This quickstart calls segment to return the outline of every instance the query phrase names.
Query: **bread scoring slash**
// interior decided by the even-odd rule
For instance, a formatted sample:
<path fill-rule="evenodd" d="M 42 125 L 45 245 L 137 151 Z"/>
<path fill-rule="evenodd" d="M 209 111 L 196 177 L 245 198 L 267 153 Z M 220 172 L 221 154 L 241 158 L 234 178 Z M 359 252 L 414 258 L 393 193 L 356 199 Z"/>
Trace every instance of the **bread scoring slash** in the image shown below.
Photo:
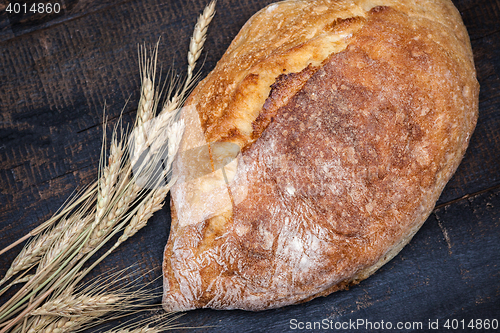
<path fill-rule="evenodd" d="M 172 191 L 172 226 L 164 257 L 164 309 L 181 311 L 197 308 L 261 310 L 299 303 L 343 289 L 366 278 L 396 255 L 418 230 L 431 212 L 441 192 L 461 161 L 477 120 L 479 91 L 468 34 L 455 7 L 447 0 L 397 1 L 384 0 L 372 1 L 355 0 L 323 1 L 290 0 L 271 4 L 257 13 L 245 24 L 213 71 L 199 84 L 188 99 L 183 117 L 187 125 L 175 171 L 180 180 Z"/>

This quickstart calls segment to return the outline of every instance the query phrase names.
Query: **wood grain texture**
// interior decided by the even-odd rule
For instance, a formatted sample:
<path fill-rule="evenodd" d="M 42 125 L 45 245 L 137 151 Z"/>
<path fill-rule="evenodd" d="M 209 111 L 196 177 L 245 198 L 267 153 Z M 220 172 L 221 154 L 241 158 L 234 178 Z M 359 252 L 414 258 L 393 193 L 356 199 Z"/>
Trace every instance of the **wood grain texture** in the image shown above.
<path fill-rule="evenodd" d="M 159 59 L 164 72 L 171 67 L 182 75 L 186 64 L 185 55 L 196 18 L 206 3 L 199 0 L 125 0 L 59 0 L 65 11 L 59 15 L 6 15 L 6 1 L 0 1 L 0 249 L 20 237 L 55 212 L 74 189 L 95 180 L 102 138 L 103 109 L 105 104 L 111 129 L 123 107 L 126 124 L 132 121 L 139 96 L 137 45 L 143 42 L 153 44 L 161 36 Z M 360 319 L 374 321 L 419 321 L 427 324 L 428 320 L 500 318 L 500 111 L 500 0 L 455 0 L 471 37 L 481 91 L 478 124 L 463 162 L 441 196 L 437 208 L 412 241 L 398 256 L 370 278 L 348 291 L 337 293 L 300 305 L 262 312 L 195 310 L 187 313 L 179 320 L 187 326 L 208 326 L 196 332 L 290 332 L 290 321 L 320 321 L 326 319 L 338 322 Z M 169 208 L 156 213 L 148 225 L 98 267 L 94 274 L 139 263 L 140 271 L 146 273 L 143 281 L 152 281 L 159 274 L 170 221 Z M 217 13 L 209 30 L 202 76 L 212 69 L 240 28 L 252 14 L 272 1 L 268 0 L 220 0 L 217 6 Z M 0 256 L 0 277 L 4 274 L 20 247 Z"/>

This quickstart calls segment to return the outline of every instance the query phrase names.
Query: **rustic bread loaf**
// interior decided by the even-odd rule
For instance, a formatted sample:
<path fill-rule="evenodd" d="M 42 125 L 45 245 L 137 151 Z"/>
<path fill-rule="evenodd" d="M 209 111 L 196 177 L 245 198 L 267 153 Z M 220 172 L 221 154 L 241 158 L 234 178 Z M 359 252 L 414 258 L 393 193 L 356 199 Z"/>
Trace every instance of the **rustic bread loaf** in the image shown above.
<path fill-rule="evenodd" d="M 183 116 L 187 125 L 175 171 L 180 180 L 172 192 L 172 226 L 164 257 L 164 307 L 168 310 L 185 310 L 199 308 L 262 310 L 302 302 L 343 289 L 366 278 L 397 254 L 419 229 L 432 210 L 441 192 L 462 159 L 477 119 L 479 90 L 468 36 L 458 12 L 450 0 L 316 0 L 290 0 L 269 5 L 257 13 L 245 24 L 213 71 L 200 83 L 190 96 Z"/>

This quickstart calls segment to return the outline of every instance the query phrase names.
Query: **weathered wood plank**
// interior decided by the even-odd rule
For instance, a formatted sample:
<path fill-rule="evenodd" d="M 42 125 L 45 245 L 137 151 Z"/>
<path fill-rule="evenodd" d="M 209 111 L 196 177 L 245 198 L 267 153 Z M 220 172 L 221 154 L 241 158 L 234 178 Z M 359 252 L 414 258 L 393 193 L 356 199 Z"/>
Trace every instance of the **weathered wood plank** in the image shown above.
<path fill-rule="evenodd" d="M 48 28 L 57 24 L 63 23 L 92 13 L 97 11 L 106 9 L 124 2 L 124 0 L 105 0 L 101 1 L 87 0 L 61 0 L 57 1 L 45 0 L 27 1 L 3 1 L 0 5 L 0 42 L 8 40 L 35 31 Z M 38 9 L 39 4 L 42 4 L 45 9 L 48 4 L 51 9 L 51 13 L 43 12 Z M 13 4 L 17 3 L 19 5 L 17 11 Z M 7 7 L 10 2 L 12 7 Z"/>

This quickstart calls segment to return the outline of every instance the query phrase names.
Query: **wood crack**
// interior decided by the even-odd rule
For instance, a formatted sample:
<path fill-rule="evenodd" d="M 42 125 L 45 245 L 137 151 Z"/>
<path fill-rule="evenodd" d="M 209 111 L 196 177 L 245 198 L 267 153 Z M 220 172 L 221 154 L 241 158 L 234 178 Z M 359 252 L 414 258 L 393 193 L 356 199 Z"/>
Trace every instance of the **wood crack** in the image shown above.
<path fill-rule="evenodd" d="M 458 202 L 472 198 L 490 191 L 495 190 L 500 188 L 500 184 L 498 184 L 487 188 L 473 193 L 467 194 L 459 198 L 454 199 L 449 201 L 435 206 L 433 212 L 435 212 L 440 209 L 444 207 L 446 207 Z"/>

